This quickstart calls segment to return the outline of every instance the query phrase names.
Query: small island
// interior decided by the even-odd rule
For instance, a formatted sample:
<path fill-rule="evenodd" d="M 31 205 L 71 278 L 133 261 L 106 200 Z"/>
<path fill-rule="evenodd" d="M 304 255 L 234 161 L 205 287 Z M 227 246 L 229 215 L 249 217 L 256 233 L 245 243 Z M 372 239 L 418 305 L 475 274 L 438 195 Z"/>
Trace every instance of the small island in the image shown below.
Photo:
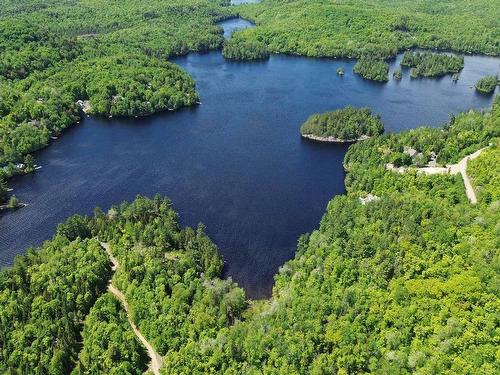
<path fill-rule="evenodd" d="M 354 73 L 361 75 L 363 78 L 379 82 L 388 82 L 388 77 L 389 67 L 387 63 L 383 60 L 363 57 L 358 60 L 353 69 Z"/>
<path fill-rule="evenodd" d="M 496 87 L 499 83 L 498 76 L 487 76 L 480 79 L 476 82 L 475 87 L 476 91 L 485 94 L 489 94 L 493 93 Z"/>
<path fill-rule="evenodd" d="M 10 209 L 16 209 L 21 208 L 26 206 L 26 204 L 24 203 L 19 202 L 18 198 L 14 195 L 12 195 L 8 201 L 8 202 L 4 204 L 0 204 L 0 212 L 3 211 Z"/>
<path fill-rule="evenodd" d="M 318 141 L 338 143 L 354 142 L 378 135 L 384 131 L 384 127 L 379 115 L 373 115 L 371 109 L 366 107 L 362 108 L 356 108 L 348 106 L 343 109 L 324 113 L 311 115 L 301 127 L 300 132 L 302 137 Z"/>
<path fill-rule="evenodd" d="M 421 53 L 419 52 L 405 52 L 400 66 L 412 68 L 410 72 L 411 78 L 426 77 L 439 77 L 448 74 L 458 73 L 464 68 L 464 60 L 463 56 L 458 56 L 442 54 L 435 54 L 428 52 Z"/>
<path fill-rule="evenodd" d="M 397 81 L 400 81 L 402 78 L 402 73 L 401 69 L 397 68 L 399 69 L 394 70 L 393 75 L 393 79 Z"/>

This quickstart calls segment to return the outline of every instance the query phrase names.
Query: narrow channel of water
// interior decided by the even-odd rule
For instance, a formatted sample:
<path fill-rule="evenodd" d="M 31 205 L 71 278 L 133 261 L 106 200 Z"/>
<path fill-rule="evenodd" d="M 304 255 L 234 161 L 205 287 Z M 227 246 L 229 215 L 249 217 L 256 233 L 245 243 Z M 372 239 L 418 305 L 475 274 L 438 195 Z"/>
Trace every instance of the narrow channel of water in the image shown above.
<path fill-rule="evenodd" d="M 50 237 L 58 223 L 73 213 L 90 214 L 95 206 L 106 208 L 123 200 L 132 200 L 136 194 L 153 195 L 157 193 L 171 197 L 183 224 L 194 225 L 201 221 L 207 226 L 207 232 L 219 247 L 226 262 L 226 273 L 242 285 L 250 297 L 257 298 L 269 295 L 277 268 L 293 256 L 298 235 L 316 228 L 329 200 L 344 191 L 342 162 L 347 146 L 319 144 L 302 140 L 297 130 L 310 114 L 340 108 L 346 105 L 368 106 L 381 115 L 388 131 L 400 131 L 424 124 L 436 126 L 445 122 L 450 114 L 473 108 L 490 107 L 493 96 L 477 95 L 472 87 L 480 76 L 498 73 L 500 59 L 468 56 L 459 82 L 454 84 L 450 78 L 411 80 L 407 71 L 402 81 L 379 84 L 364 80 L 352 73 L 353 61 L 309 58 L 275 55 L 265 62 L 226 62 L 218 51 L 205 54 L 193 54 L 174 60 L 195 78 L 203 104 L 194 108 L 164 113 L 144 119 L 90 118 L 64 133 L 62 137 L 35 156 L 44 169 L 33 174 L 14 179 L 9 184 L 19 198 L 30 206 L 0 216 L 0 265 L 12 263 L 14 256 Z M 224 22 L 225 29 L 244 26 L 244 20 L 233 20 Z M 347 74 L 342 78 L 335 73 L 341 65 Z"/>

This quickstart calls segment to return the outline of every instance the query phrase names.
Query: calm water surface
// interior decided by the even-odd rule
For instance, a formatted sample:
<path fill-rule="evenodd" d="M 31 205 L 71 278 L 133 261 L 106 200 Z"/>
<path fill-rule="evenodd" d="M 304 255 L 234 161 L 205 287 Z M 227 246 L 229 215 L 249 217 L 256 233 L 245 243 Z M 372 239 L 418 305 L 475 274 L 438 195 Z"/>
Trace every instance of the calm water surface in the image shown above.
<path fill-rule="evenodd" d="M 450 114 L 472 108 L 490 107 L 493 96 L 478 96 L 471 87 L 480 76 L 499 72 L 499 59 L 484 57 L 467 57 L 459 83 L 453 84 L 450 77 L 439 79 L 410 80 L 408 71 L 401 82 L 375 84 L 352 74 L 353 62 L 328 59 L 313 59 L 285 56 L 272 56 L 267 62 L 241 63 L 224 61 L 219 51 L 205 54 L 192 54 L 174 61 L 195 77 L 203 104 L 194 108 L 134 120 L 89 118 L 66 132 L 49 147 L 35 155 L 43 170 L 9 181 L 15 194 L 30 206 L 0 217 L 0 265 L 10 264 L 14 256 L 52 236 L 57 224 L 73 213 L 90 214 L 96 205 L 106 209 L 112 204 L 132 199 L 138 194 L 150 196 L 159 193 L 171 197 L 183 225 L 195 225 L 201 221 L 207 226 L 207 232 L 217 244 L 226 262 L 226 274 L 241 284 L 252 298 L 268 296 L 272 286 L 272 278 L 278 267 L 293 256 L 298 235 L 316 228 L 328 202 L 333 196 L 344 192 L 342 161 L 347 146 L 319 144 L 301 140 L 298 131 L 301 124 L 312 113 L 336 109 L 346 105 L 369 106 L 381 115 L 388 131 L 400 131 L 424 124 L 435 126 L 444 123 Z M 225 29 L 246 26 L 245 20 L 225 21 Z M 335 73 L 339 66 L 345 67 L 346 75 L 340 78 Z"/>

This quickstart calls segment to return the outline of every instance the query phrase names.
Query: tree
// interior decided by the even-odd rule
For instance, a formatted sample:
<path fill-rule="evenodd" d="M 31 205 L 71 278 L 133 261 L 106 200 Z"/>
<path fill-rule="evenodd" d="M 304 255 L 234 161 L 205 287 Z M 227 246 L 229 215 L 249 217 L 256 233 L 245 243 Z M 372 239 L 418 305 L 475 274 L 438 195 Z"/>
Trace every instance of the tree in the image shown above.
<path fill-rule="evenodd" d="M 402 73 L 401 69 L 398 69 L 394 70 L 393 74 L 393 78 L 398 81 L 402 79 Z"/>
<path fill-rule="evenodd" d="M 364 78 L 375 81 L 382 82 L 387 82 L 389 78 L 387 77 L 389 69 L 388 65 L 385 61 L 378 59 L 366 56 L 359 59 L 355 65 L 353 69 L 354 72 L 361 75 Z"/>
<path fill-rule="evenodd" d="M 33 171 L 35 167 L 34 160 L 34 159 L 31 154 L 27 154 L 24 159 L 25 168 L 25 172 L 27 172 L 28 173 Z"/>
<path fill-rule="evenodd" d="M 19 204 L 19 202 L 16 196 L 14 195 L 12 195 L 9 200 L 7 204 L 7 207 L 10 208 L 17 208 Z"/>
<path fill-rule="evenodd" d="M 56 233 L 65 237 L 72 241 L 78 238 L 83 239 L 88 238 L 92 236 L 91 230 L 88 225 L 88 221 L 86 217 L 79 215 L 74 215 L 69 218 L 65 222 L 58 225 Z"/>

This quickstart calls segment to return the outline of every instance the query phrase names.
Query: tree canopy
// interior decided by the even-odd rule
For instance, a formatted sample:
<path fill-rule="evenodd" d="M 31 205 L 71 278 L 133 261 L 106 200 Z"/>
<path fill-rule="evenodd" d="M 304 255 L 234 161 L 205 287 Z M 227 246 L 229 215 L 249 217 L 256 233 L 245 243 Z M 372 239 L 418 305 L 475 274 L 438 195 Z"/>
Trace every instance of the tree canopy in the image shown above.
<path fill-rule="evenodd" d="M 493 55 L 500 55 L 499 35 L 497 16 L 500 12 L 500 4 L 486 0 L 464 1 L 466 0 L 425 1 L 397 0 L 393 1 L 347 0 L 328 1 L 320 0 L 264 0 L 260 3 L 245 5 L 239 11 L 240 15 L 255 22 L 257 27 L 241 34 L 248 40 L 260 40 L 268 45 L 271 51 L 280 53 L 297 54 L 313 57 L 340 57 L 357 58 L 368 55 L 372 57 L 387 59 L 394 56 L 398 51 L 414 48 L 449 50 L 465 53 L 479 53 Z"/>
<path fill-rule="evenodd" d="M 353 71 L 358 74 L 367 79 L 380 82 L 387 82 L 388 78 L 389 66 L 385 61 L 371 58 L 367 57 L 363 57 L 358 60 L 354 66 Z"/>
<path fill-rule="evenodd" d="M 439 77 L 448 74 L 460 72 L 464 66 L 464 60 L 463 56 L 458 56 L 442 54 L 437 54 L 426 52 L 423 53 L 419 52 L 405 52 L 401 62 L 401 66 L 412 68 L 410 73 L 412 78 L 423 77 Z"/>

